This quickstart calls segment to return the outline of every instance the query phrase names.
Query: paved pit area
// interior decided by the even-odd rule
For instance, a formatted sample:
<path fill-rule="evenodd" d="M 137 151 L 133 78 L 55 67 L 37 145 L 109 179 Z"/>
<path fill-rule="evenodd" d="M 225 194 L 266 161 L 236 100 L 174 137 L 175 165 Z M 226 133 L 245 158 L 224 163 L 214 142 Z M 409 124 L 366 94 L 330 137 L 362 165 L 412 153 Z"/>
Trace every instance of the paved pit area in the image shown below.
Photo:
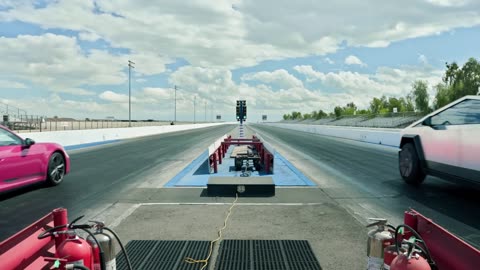
<path fill-rule="evenodd" d="M 277 196 L 268 198 L 239 198 L 233 209 L 228 222 L 228 226 L 224 231 L 223 239 L 300 240 L 308 240 L 323 269 L 363 269 L 365 265 L 366 229 L 355 219 L 325 195 L 321 189 L 315 188 L 277 188 Z M 206 197 L 203 189 L 197 188 L 140 189 L 124 198 L 121 202 L 135 205 L 134 211 L 127 217 L 121 221 L 115 229 L 125 243 L 131 240 L 214 240 L 217 236 L 217 231 L 222 227 L 228 209 L 235 198 L 231 197 Z M 219 247 L 217 244 L 210 265 L 212 270 Z"/>

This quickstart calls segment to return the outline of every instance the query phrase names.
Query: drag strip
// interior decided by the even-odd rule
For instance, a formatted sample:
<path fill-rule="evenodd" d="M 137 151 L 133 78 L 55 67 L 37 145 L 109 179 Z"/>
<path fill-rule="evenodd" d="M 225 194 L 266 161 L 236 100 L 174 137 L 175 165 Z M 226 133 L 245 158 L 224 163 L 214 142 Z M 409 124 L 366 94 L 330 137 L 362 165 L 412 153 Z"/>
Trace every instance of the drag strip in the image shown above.
<path fill-rule="evenodd" d="M 217 138 L 231 132 L 235 126 L 230 125 L 212 127 L 164 134 L 123 141 L 106 145 L 73 151 L 69 151 L 72 165 L 71 172 L 60 186 L 46 188 L 41 185 L 31 186 L 9 194 L 0 198 L 0 241 L 25 227 L 57 207 L 64 207 L 68 209 L 70 218 L 93 211 L 98 211 L 99 205 L 110 205 L 115 203 L 133 187 L 159 187 L 168 181 L 174 175 L 202 152 Z"/>
<path fill-rule="evenodd" d="M 463 184 L 447 182 L 434 177 L 428 177 L 422 186 L 416 188 L 405 184 L 398 173 L 397 148 L 376 145 L 296 131 L 261 125 L 249 125 L 251 129 L 259 134 L 272 145 L 284 156 L 319 186 L 327 195 L 352 214 L 361 223 L 366 224 L 369 217 L 385 217 L 397 224 L 403 220 L 403 212 L 411 207 L 419 211 L 475 246 L 480 247 L 480 213 L 477 208 L 480 202 L 479 190 Z"/>

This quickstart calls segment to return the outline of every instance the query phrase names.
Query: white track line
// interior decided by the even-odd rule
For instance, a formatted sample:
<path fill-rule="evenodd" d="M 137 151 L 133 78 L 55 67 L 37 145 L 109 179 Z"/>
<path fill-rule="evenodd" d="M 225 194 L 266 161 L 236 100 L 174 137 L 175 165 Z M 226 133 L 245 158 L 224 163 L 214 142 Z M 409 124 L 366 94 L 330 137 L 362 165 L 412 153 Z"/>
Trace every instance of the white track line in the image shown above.
<path fill-rule="evenodd" d="M 242 206 L 308 206 L 323 205 L 326 203 L 236 203 L 236 205 Z M 170 205 L 229 205 L 233 204 L 231 202 L 217 203 L 183 203 L 179 202 L 181 203 L 142 203 L 138 204 L 141 206 Z"/>

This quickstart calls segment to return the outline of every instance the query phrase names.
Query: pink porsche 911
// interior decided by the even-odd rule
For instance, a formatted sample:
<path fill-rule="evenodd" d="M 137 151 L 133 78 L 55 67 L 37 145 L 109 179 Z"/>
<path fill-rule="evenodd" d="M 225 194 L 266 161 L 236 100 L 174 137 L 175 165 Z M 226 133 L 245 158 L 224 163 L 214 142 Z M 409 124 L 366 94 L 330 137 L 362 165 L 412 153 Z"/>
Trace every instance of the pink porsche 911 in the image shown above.
<path fill-rule="evenodd" d="M 68 155 L 61 145 L 54 143 L 36 143 L 30 138 L 23 139 L 10 130 L 0 125 L 0 193 L 8 191 L 37 182 L 43 181 L 52 186 L 60 184 L 70 169 L 70 160 Z"/>

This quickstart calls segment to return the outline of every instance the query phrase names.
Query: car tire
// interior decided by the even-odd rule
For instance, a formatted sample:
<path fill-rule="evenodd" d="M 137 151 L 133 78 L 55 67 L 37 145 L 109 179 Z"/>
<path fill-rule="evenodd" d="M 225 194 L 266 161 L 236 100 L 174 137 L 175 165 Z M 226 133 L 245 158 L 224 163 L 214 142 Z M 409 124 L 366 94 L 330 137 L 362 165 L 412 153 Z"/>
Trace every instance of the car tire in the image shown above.
<path fill-rule="evenodd" d="M 51 155 L 49 161 L 47 173 L 47 184 L 51 186 L 55 186 L 61 183 L 62 182 L 65 175 L 65 160 L 62 154 L 58 152 L 56 152 Z"/>
<path fill-rule="evenodd" d="M 399 154 L 399 168 L 400 174 L 406 183 L 414 185 L 420 185 L 425 179 L 426 175 L 423 171 L 421 163 L 416 150 L 412 143 L 407 143 L 403 145 Z"/>

